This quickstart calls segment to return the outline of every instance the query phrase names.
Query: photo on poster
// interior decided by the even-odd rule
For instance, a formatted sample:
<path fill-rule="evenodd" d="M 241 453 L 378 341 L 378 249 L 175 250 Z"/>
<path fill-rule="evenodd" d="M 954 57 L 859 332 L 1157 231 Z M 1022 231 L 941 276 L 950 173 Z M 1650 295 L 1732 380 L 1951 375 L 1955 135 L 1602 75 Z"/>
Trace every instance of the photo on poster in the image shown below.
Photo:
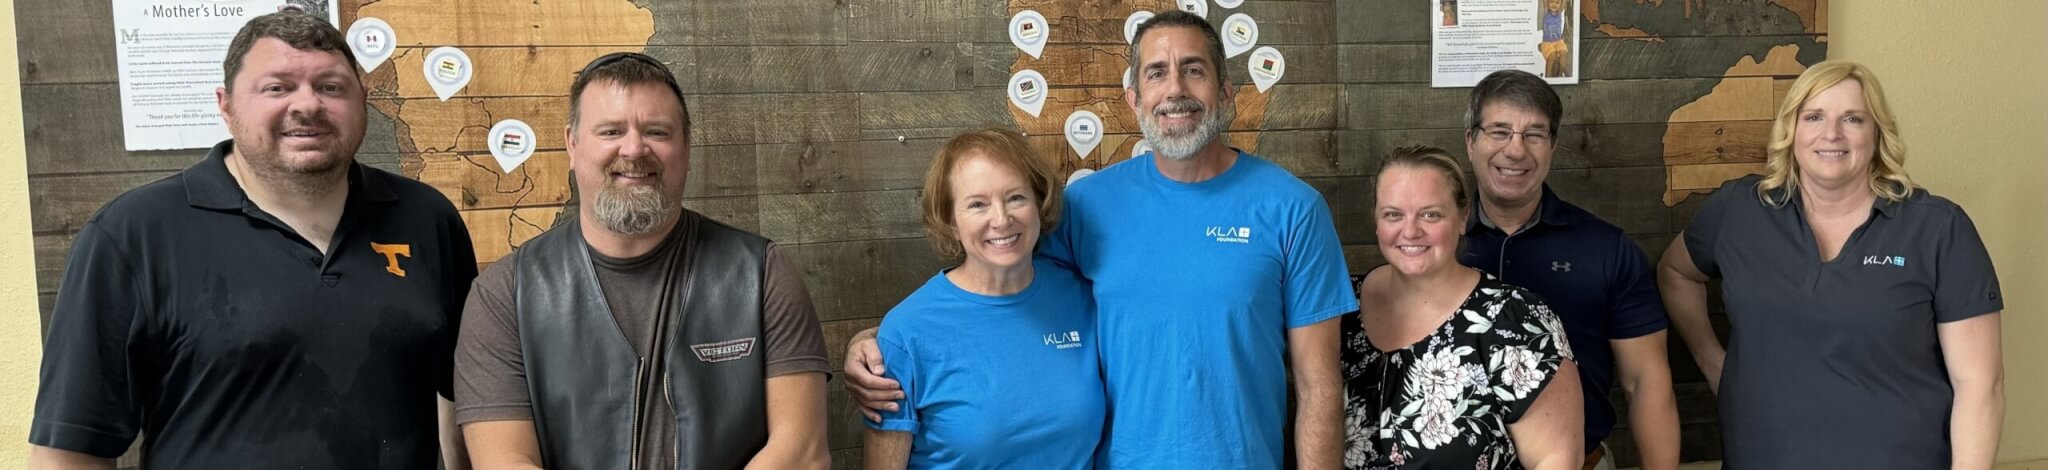
<path fill-rule="evenodd" d="M 1553 85 L 1576 84 L 1579 80 L 1579 9 L 1581 0 L 1420 0 L 1429 2 L 1432 28 L 1431 69 L 1433 87 L 1470 87 L 1494 71 L 1509 69 L 1521 70 L 1540 76 Z"/>

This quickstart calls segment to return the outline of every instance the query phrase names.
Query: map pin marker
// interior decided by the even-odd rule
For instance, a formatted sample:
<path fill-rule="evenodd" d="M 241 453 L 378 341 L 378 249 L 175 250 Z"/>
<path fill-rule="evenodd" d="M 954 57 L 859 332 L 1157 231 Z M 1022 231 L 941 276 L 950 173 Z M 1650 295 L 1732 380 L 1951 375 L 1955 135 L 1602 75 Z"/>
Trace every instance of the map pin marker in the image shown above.
<path fill-rule="evenodd" d="M 1087 176 L 1094 174 L 1096 170 L 1085 168 L 1077 170 L 1070 175 L 1066 183 L 1070 186 L 1075 182 Z"/>
<path fill-rule="evenodd" d="M 1275 48 L 1268 46 L 1259 48 L 1253 52 L 1248 62 L 1248 69 L 1258 90 L 1263 93 L 1272 87 L 1279 79 L 1283 77 L 1286 69 L 1285 57 Z"/>
<path fill-rule="evenodd" d="M 537 144 L 535 132 L 528 124 L 516 119 L 506 119 L 494 124 L 487 134 L 486 144 L 503 171 L 508 174 L 520 166 L 531 157 Z"/>
<path fill-rule="evenodd" d="M 1011 42 L 1034 58 L 1039 58 L 1049 38 L 1049 25 L 1045 17 L 1035 10 L 1024 10 L 1012 17 L 1008 28 Z"/>
<path fill-rule="evenodd" d="M 395 49 L 395 32 L 385 21 L 371 16 L 357 19 L 350 27 L 347 36 L 347 42 L 361 65 L 364 73 L 371 72 L 392 56 Z"/>
<path fill-rule="evenodd" d="M 1131 154 L 1133 158 L 1153 152 L 1153 150 L 1146 140 L 1140 139 L 1133 147 Z"/>
<path fill-rule="evenodd" d="M 1079 110 L 1070 115 L 1065 122 L 1064 128 L 1067 141 L 1082 159 L 1087 159 L 1101 142 L 1103 137 L 1102 120 L 1097 114 L 1086 110 Z"/>
<path fill-rule="evenodd" d="M 1206 19 L 1208 12 L 1208 0 L 1178 0 L 1179 9 L 1196 15 Z"/>
<path fill-rule="evenodd" d="M 458 48 L 445 46 L 434 49 L 428 53 L 423 64 L 423 72 L 440 100 L 446 101 L 469 83 L 474 74 L 473 65 L 468 55 Z"/>
<path fill-rule="evenodd" d="M 1223 42 L 1226 58 L 1233 58 L 1252 49 L 1257 44 L 1259 33 L 1257 22 L 1249 15 L 1242 13 L 1232 15 L 1226 19 L 1223 25 Z"/>
<path fill-rule="evenodd" d="M 1040 72 L 1028 69 L 1015 73 L 1009 81 L 1008 93 L 1011 103 L 1035 117 L 1040 116 L 1049 92 L 1046 81 Z"/>
<path fill-rule="evenodd" d="M 1141 10 L 1131 14 L 1127 19 L 1124 28 L 1124 36 L 1127 43 L 1132 43 L 1135 39 L 1135 35 L 1137 28 L 1145 22 L 1152 18 L 1155 14 L 1150 11 Z"/>
<path fill-rule="evenodd" d="M 1243 4 L 1244 0 L 1216 0 L 1216 4 L 1220 7 L 1227 9 L 1235 9 Z"/>

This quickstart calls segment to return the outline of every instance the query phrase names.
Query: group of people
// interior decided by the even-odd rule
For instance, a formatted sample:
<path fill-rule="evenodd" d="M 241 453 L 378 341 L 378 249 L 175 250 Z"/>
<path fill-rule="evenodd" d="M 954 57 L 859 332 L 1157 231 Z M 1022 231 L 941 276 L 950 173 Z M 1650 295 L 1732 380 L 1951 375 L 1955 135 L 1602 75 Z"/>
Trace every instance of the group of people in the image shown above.
<path fill-rule="evenodd" d="M 1792 84 L 1773 130 L 1767 174 L 1727 182 L 1655 264 L 1623 230 L 1560 198 L 1544 184 L 1560 139 L 1563 103 L 1539 76 L 1498 71 L 1474 87 L 1466 114 L 1466 167 L 1446 149 L 1403 146 L 1378 160 L 1368 203 L 1383 264 L 1352 278 L 1325 198 L 1277 164 L 1226 146 L 1235 98 L 1216 31 L 1198 15 L 1167 10 L 1139 26 L 1129 49 L 1134 78 L 1125 95 L 1152 150 L 1070 185 L 1014 131 L 992 127 L 958 134 L 934 155 L 920 198 L 921 219 L 936 252 L 954 260 L 848 346 L 844 381 L 867 417 L 866 468 L 1612 468 L 1601 444 L 1619 419 L 1604 392 L 1619 384 L 1645 469 L 1676 468 L 1680 439 L 1664 330 L 1674 325 L 1720 397 L 1726 462 L 1740 468 L 1989 468 L 2002 415 L 1996 274 L 1961 208 L 1914 185 L 1903 169 L 1904 148 L 1876 77 L 1854 63 L 1822 62 Z M 366 89 L 339 30 L 310 15 L 283 13 L 253 18 L 231 43 L 217 100 L 233 136 L 185 172 L 125 193 L 94 215 L 77 236 L 49 329 L 31 439 L 31 468 L 108 468 L 141 435 L 145 468 L 827 468 L 825 344 L 801 275 L 771 241 L 682 208 L 692 121 L 683 91 L 664 63 L 626 52 L 596 58 L 573 79 L 565 138 L 577 194 L 575 214 L 478 274 L 466 228 L 445 196 L 421 183 L 353 162 L 366 128 Z M 1707 281 L 1720 279 L 1731 328 L 1725 349 L 1707 318 Z"/>

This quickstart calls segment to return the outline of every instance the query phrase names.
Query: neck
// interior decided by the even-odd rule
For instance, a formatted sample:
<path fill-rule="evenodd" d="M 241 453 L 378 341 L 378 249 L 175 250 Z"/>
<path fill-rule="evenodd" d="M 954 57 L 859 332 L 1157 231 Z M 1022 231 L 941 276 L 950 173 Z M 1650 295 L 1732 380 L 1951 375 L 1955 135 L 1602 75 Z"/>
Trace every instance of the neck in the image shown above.
<path fill-rule="evenodd" d="M 1393 269 L 1390 281 L 1391 292 L 1401 293 L 1396 296 L 1418 296 L 1425 301 L 1449 295 L 1447 291 L 1457 290 L 1464 287 L 1478 274 L 1475 270 L 1453 263 L 1431 271 L 1412 275 Z M 1409 309 L 1394 309 L 1397 312 Z"/>
<path fill-rule="evenodd" d="M 346 204 L 348 193 L 347 164 L 330 174 L 269 174 L 248 165 L 246 159 L 237 152 L 226 156 L 227 168 L 237 184 L 257 207 L 274 216 L 287 220 L 317 220 L 338 219 Z"/>
<path fill-rule="evenodd" d="M 1178 160 L 1168 158 L 1157 154 L 1153 159 L 1158 170 L 1166 178 L 1183 183 L 1196 183 L 1214 178 L 1230 168 L 1236 162 L 1237 152 L 1223 143 L 1221 135 L 1217 139 L 1199 149 L 1196 154 L 1186 159 Z"/>
<path fill-rule="evenodd" d="M 1806 210 L 1813 214 L 1830 215 L 1839 215 L 1868 210 L 1872 207 L 1876 196 L 1864 179 L 1857 179 L 1853 181 L 1820 181 L 1801 177 L 1799 188 Z"/>
<path fill-rule="evenodd" d="M 1480 217 L 1506 233 L 1512 234 L 1517 232 L 1535 217 L 1539 207 L 1540 196 L 1524 201 L 1509 201 L 1496 198 L 1482 197 Z"/>
<path fill-rule="evenodd" d="M 970 261 L 945 273 L 948 280 L 964 290 L 982 295 L 993 296 L 1005 296 L 1017 294 L 1028 288 L 1033 279 L 1034 268 L 1029 261 L 1014 267 L 1006 268 L 997 268 L 975 263 Z"/>
<path fill-rule="evenodd" d="M 583 240 L 596 252 L 609 258 L 632 258 L 644 255 L 655 249 L 678 225 L 681 212 L 680 208 L 672 209 L 670 214 L 654 229 L 646 233 L 631 235 L 623 234 L 612 231 L 596 219 L 594 207 L 580 207 L 579 218 Z"/>

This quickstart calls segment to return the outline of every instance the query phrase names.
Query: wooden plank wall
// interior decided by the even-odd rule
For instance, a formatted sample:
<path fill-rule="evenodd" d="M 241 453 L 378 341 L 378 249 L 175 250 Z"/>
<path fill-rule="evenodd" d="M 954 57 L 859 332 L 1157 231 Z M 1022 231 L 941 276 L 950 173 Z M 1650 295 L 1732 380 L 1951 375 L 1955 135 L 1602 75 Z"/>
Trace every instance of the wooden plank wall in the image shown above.
<path fill-rule="evenodd" d="M 689 207 L 780 241 L 803 271 L 817 304 L 835 367 L 850 333 L 879 323 L 878 316 L 940 267 L 922 238 L 914 205 L 930 153 L 953 132 L 986 125 L 1021 126 L 1063 169 L 1094 168 L 1127 158 L 1136 131 L 1115 92 L 1124 54 L 1120 20 L 1134 9 L 1170 6 L 1165 0 L 755 0 L 649 0 L 617 9 L 600 2 L 534 2 L 522 18 L 487 21 L 477 4 L 383 0 L 360 5 L 389 20 L 456 25 L 400 43 L 465 45 L 480 64 L 513 64 L 532 73 L 481 77 L 461 97 L 442 104 L 420 91 L 418 48 L 407 49 L 367 78 L 374 88 L 370 135 L 358 160 L 431 182 L 463 209 L 486 263 L 548 226 L 569 196 L 560 139 L 568 74 L 595 55 L 616 50 L 644 50 L 677 68 L 696 121 Z M 1582 84 L 1560 87 L 1568 109 L 1550 183 L 1560 194 L 1625 229 L 1655 256 L 1688 221 L 1700 198 L 1687 196 L 1760 164 L 1773 108 L 1792 76 L 1826 56 L 1826 0 L 1583 0 Z M 1238 10 L 1211 9 L 1216 21 L 1236 11 L 1259 19 L 1263 42 L 1288 54 L 1290 74 L 1269 94 L 1245 86 L 1230 140 L 1281 163 L 1326 194 L 1354 272 L 1380 263 L 1367 212 L 1376 157 L 1398 145 L 1431 144 L 1462 153 L 1461 121 L 1468 90 L 1430 88 L 1427 1 L 1248 0 Z M 109 10 L 50 0 L 17 0 L 35 255 L 45 324 L 72 236 L 93 211 L 120 192 L 179 171 L 204 156 L 202 151 L 123 152 Z M 1671 348 L 1684 427 L 1684 461 L 1718 459 L 1720 447 L 1711 394 L 1675 336 Z M 497 171 L 473 128 L 501 115 L 521 116 L 541 131 L 540 153 L 513 175 Z M 1089 159 L 1072 153 L 1053 133 L 1068 108 L 1093 109 L 1110 121 L 1111 138 Z M 1034 8 L 1053 19 L 1055 39 L 1043 59 L 1031 59 L 1009 44 L 1003 31 L 1009 13 Z M 1006 105 L 1002 88 L 1013 69 L 1045 71 L 1055 88 L 1045 116 L 1034 119 Z M 856 468 L 861 424 L 833 378 L 830 430 L 836 468 Z M 617 29 L 652 28 L 644 40 L 622 41 L 579 25 L 617 17 Z M 1625 467 L 1637 456 L 1625 429 L 1609 440 Z M 358 1 L 342 0 L 345 18 L 354 18 Z M 1242 81 L 1243 56 L 1228 65 Z"/>

